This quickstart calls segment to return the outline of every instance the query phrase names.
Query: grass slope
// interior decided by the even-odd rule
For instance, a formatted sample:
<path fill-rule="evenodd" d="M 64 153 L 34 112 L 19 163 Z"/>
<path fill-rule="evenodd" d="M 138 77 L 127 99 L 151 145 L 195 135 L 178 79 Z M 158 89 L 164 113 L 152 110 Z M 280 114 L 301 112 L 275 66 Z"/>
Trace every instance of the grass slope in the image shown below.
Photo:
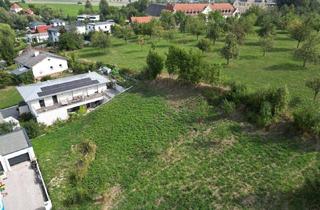
<path fill-rule="evenodd" d="M 301 67 L 301 63 L 293 58 L 293 51 L 296 46 L 296 41 L 292 40 L 286 32 L 278 31 L 275 41 L 274 49 L 264 57 L 258 43 L 259 37 L 255 35 L 248 36 L 244 45 L 240 46 L 240 55 L 239 59 L 233 61 L 228 67 L 224 68 L 222 76 L 229 80 L 241 82 L 249 86 L 250 88 L 255 89 L 272 86 L 277 87 L 287 85 L 292 96 L 298 96 L 309 100 L 312 96 L 312 92 L 305 87 L 305 80 L 319 75 L 318 65 L 310 65 L 305 69 Z M 194 49 L 197 41 L 195 37 L 188 34 L 177 34 L 174 40 L 170 41 L 154 39 L 150 40 L 146 37 L 146 44 L 141 48 L 138 44 L 137 40 L 133 39 L 127 44 L 122 40 L 114 38 L 112 41 L 113 45 L 106 54 L 103 50 L 96 48 L 85 48 L 75 52 L 80 58 L 89 59 L 97 61 L 102 61 L 111 64 L 117 64 L 118 66 L 132 69 L 136 71 L 141 71 L 145 64 L 145 59 L 149 51 L 151 42 L 155 43 L 157 51 L 164 55 L 167 51 L 169 46 L 174 45 L 181 46 L 188 49 Z M 219 40 L 213 48 L 211 52 L 204 54 L 206 60 L 211 63 L 226 63 L 219 54 L 219 50 L 223 47 L 223 40 Z"/>
<path fill-rule="evenodd" d="M 3 89 L 0 89 L 0 109 L 5 108 L 18 104 L 22 99 L 20 95 L 16 89 L 15 87 L 7 87 Z"/>
<path fill-rule="evenodd" d="M 248 125 L 220 118 L 214 108 L 208 105 L 202 96 L 191 90 L 179 95 L 177 90 L 162 91 L 144 87 L 135 89 L 118 97 L 111 102 L 82 118 L 58 128 L 46 135 L 33 140 L 34 148 L 56 209 L 99 209 L 101 204 L 118 209 L 188 209 L 271 208 L 286 207 L 300 209 L 309 207 L 308 198 L 302 197 L 294 193 L 303 185 L 305 175 L 319 164 L 314 148 L 303 143 L 299 140 L 287 139 L 280 136 L 264 135 L 254 132 L 249 132 Z M 68 176 L 75 163 L 76 157 L 73 146 L 86 139 L 93 141 L 97 146 L 97 155 L 89 169 L 88 174 L 81 186 L 89 191 L 92 197 L 104 193 L 108 199 L 102 204 L 83 200 L 82 204 L 74 206 L 65 206 L 65 201 L 74 190 L 68 181 Z"/>

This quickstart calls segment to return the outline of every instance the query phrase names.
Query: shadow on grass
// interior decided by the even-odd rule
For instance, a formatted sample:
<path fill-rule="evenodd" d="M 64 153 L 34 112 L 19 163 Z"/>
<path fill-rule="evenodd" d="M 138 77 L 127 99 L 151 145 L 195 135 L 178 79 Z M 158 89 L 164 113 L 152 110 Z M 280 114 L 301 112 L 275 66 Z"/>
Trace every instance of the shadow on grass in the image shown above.
<path fill-rule="evenodd" d="M 241 57 L 240 55 L 240 60 L 254 60 L 260 58 L 258 56 L 254 55 L 242 55 Z"/>
<path fill-rule="evenodd" d="M 269 51 L 272 52 L 293 52 L 293 49 L 291 48 L 273 48 Z"/>
<path fill-rule="evenodd" d="M 289 63 L 282 63 L 284 64 L 280 64 L 269 66 L 265 68 L 264 69 L 264 70 L 273 71 L 297 71 L 304 70 L 304 68 L 300 65 Z"/>
<path fill-rule="evenodd" d="M 247 46 L 258 46 L 259 48 L 260 44 L 259 42 L 248 42 L 244 44 Z"/>
<path fill-rule="evenodd" d="M 102 50 L 98 50 L 100 51 L 92 51 L 82 52 L 80 56 L 82 58 L 95 57 L 99 56 L 108 55 L 109 53 L 109 51 L 108 50 L 104 51 Z"/>

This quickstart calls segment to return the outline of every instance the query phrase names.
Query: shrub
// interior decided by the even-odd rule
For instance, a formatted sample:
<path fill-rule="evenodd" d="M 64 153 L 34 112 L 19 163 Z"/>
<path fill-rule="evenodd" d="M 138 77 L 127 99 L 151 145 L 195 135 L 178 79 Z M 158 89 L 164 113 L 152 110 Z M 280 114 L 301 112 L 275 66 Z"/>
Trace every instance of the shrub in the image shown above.
<path fill-rule="evenodd" d="M 15 84 L 14 79 L 14 77 L 12 75 L 5 71 L 0 71 L 0 89 L 3 88 L 5 88 L 7 86 L 13 85 Z"/>
<path fill-rule="evenodd" d="M 45 126 L 42 124 L 37 123 L 35 120 L 29 120 L 31 121 L 22 122 L 22 127 L 24 127 L 27 133 L 30 138 L 34 138 L 43 134 L 45 129 Z"/>
<path fill-rule="evenodd" d="M 223 102 L 222 107 L 224 114 L 229 115 L 233 113 L 235 111 L 236 107 L 235 103 L 233 101 L 229 101 L 225 99 Z"/>
<path fill-rule="evenodd" d="M 85 105 L 81 105 L 79 108 L 79 110 L 77 112 L 78 114 L 83 115 L 87 113 L 87 107 Z"/>
<path fill-rule="evenodd" d="M 27 71 L 29 72 L 26 72 L 18 76 L 17 75 L 17 80 L 20 85 L 20 83 L 27 84 L 32 84 L 34 81 L 34 79 L 32 71 Z"/>
<path fill-rule="evenodd" d="M 147 78 L 150 79 L 156 79 L 156 78 L 161 72 L 164 66 L 164 61 L 163 57 L 156 52 L 157 51 L 151 50 L 150 50 L 146 60 L 147 65 L 146 74 Z"/>
<path fill-rule="evenodd" d="M 32 112 L 27 112 L 29 113 L 24 113 L 19 116 L 19 121 L 21 122 L 22 121 L 23 122 L 28 121 L 35 118 L 34 117 L 31 113 Z"/>
<path fill-rule="evenodd" d="M 300 131 L 309 133 L 315 135 L 319 135 L 320 133 L 320 111 L 317 105 L 315 104 L 310 104 L 312 105 L 307 105 L 303 106 L 297 110 L 293 113 L 294 123 L 294 124 Z"/>
<path fill-rule="evenodd" d="M 245 85 L 233 82 L 229 84 L 230 89 L 231 90 L 227 92 L 226 98 L 231 101 L 232 101 L 237 105 L 239 105 L 241 103 L 245 103 L 248 94 L 248 90 L 246 86 Z"/>
<path fill-rule="evenodd" d="M 13 129 L 14 124 L 5 122 L 4 123 L 0 123 L 0 135 L 3 135 L 11 132 Z"/>
<path fill-rule="evenodd" d="M 260 111 L 257 117 L 257 124 L 260 126 L 265 126 L 270 124 L 273 118 L 272 111 L 272 107 L 270 103 L 266 101 L 264 102 L 263 102 L 261 106 Z"/>
<path fill-rule="evenodd" d="M 204 38 L 200 40 L 199 40 L 197 44 L 197 47 L 203 52 L 209 52 L 211 48 L 211 44 L 210 40 Z"/>
<path fill-rule="evenodd" d="M 41 78 L 42 83 L 44 81 L 51 80 L 52 79 L 50 75 L 48 75 Z"/>

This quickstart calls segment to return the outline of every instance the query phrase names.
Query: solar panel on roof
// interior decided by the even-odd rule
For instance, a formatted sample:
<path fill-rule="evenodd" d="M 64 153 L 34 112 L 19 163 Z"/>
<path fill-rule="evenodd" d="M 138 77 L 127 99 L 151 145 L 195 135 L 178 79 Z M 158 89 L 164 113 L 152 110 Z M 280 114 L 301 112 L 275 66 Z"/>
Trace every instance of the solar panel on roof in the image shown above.
<path fill-rule="evenodd" d="M 39 97 L 50 95 L 68 90 L 76 89 L 78 88 L 87 86 L 100 83 L 96 80 L 92 80 L 89 78 L 85 78 L 83 79 L 77 80 L 64 83 L 60 84 L 53 85 L 44 87 L 41 88 L 42 92 L 37 93 Z"/>

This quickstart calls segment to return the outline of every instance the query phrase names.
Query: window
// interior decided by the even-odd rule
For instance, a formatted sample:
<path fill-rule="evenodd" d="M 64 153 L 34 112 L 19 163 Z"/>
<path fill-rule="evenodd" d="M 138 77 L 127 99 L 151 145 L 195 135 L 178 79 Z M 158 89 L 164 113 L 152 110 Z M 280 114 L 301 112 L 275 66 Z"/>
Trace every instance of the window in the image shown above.
<path fill-rule="evenodd" d="M 53 66 L 50 66 L 50 69 L 53 69 Z"/>
<path fill-rule="evenodd" d="M 57 95 L 53 95 L 55 96 L 52 96 L 53 102 L 54 104 L 58 104 L 58 102 Z"/>
<path fill-rule="evenodd" d="M 46 106 L 45 105 L 45 104 L 43 99 L 39 100 L 39 103 L 41 108 Z"/>
<path fill-rule="evenodd" d="M 59 64 L 60 67 L 62 67 L 62 64 Z"/>

